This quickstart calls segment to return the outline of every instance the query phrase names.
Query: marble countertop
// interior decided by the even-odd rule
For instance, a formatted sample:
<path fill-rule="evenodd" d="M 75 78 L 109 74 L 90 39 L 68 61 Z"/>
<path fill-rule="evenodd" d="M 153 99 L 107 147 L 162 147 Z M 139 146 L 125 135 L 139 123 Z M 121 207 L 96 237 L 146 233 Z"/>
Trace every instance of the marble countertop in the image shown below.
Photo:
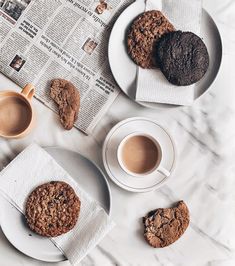
<path fill-rule="evenodd" d="M 155 119 L 173 135 L 177 146 L 178 156 L 178 162 L 175 172 L 167 185 L 156 191 L 143 194 L 135 194 L 124 191 L 109 180 L 111 187 L 113 202 L 112 216 L 117 225 L 109 235 L 82 261 L 80 265 L 98 265 L 106 266 L 113 265 L 170 266 L 187 265 L 204 266 L 235 266 L 235 260 L 235 104 L 234 71 L 233 67 L 235 60 L 235 0 L 204 0 L 204 6 L 214 18 L 218 25 L 223 39 L 223 60 L 220 73 L 208 92 L 190 107 L 181 108 L 158 111 L 149 110 L 138 105 L 121 94 L 91 136 L 86 136 L 74 128 L 69 132 L 62 130 L 55 114 L 35 99 L 34 103 L 37 114 L 37 126 L 33 133 L 24 139 L 16 140 L 10 140 L 0 139 L 0 168 L 4 167 L 13 157 L 33 141 L 43 146 L 59 146 L 82 153 L 103 168 L 101 153 L 101 147 L 106 135 L 113 125 L 125 118 L 136 116 L 144 116 Z M 163 249 L 154 249 L 148 246 L 143 239 L 143 227 L 140 218 L 150 210 L 160 207 L 167 207 L 176 201 L 181 199 L 186 201 L 191 213 L 191 223 L 184 236 L 173 245 Z M 0 266 L 38 266 L 53 265 L 34 260 L 22 254 L 11 246 L 0 229 Z M 8 88 L 17 89 L 19 88 L 0 74 L 0 90 Z M 68 262 L 53 264 L 59 266 L 67 266 Z"/>

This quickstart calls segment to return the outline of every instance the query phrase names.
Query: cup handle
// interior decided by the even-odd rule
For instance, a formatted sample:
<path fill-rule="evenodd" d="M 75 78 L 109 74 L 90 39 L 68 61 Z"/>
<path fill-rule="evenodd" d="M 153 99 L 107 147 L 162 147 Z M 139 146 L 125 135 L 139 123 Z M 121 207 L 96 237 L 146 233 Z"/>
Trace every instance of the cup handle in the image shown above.
<path fill-rule="evenodd" d="M 163 167 L 160 166 L 157 170 L 157 171 L 166 177 L 168 177 L 172 174 L 170 172 Z"/>
<path fill-rule="evenodd" d="M 22 94 L 30 101 L 33 97 L 35 92 L 35 88 L 33 84 L 28 84 L 22 89 L 21 94 Z"/>

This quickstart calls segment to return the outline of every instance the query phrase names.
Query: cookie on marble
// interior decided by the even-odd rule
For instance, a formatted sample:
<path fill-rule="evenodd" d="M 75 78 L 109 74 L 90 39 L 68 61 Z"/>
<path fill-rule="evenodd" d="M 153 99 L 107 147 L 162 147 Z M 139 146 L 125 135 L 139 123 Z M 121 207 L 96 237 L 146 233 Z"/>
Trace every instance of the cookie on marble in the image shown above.
<path fill-rule="evenodd" d="M 186 205 L 183 201 L 178 202 L 176 207 L 170 208 L 160 208 L 150 212 L 143 219 L 144 226 L 145 228 L 144 232 L 144 236 L 149 245 L 155 248 L 162 248 L 170 245 L 179 239 L 183 235 L 187 228 L 190 220 L 189 211 Z"/>
<path fill-rule="evenodd" d="M 80 107 L 80 94 L 77 88 L 70 82 L 66 80 L 62 79 L 55 79 L 51 81 L 50 95 L 54 101 L 55 101 L 59 108 L 59 111 L 60 121 L 63 126 L 66 130 L 70 130 L 73 126 L 78 117 L 78 115 Z"/>
<path fill-rule="evenodd" d="M 135 63 L 143 68 L 148 68 L 146 69 L 155 68 L 159 65 L 158 64 L 154 57 L 154 50 L 156 43 L 160 38 L 162 36 L 167 33 L 175 30 L 174 27 L 161 12 L 156 10 L 154 10 L 145 12 L 139 16 L 135 19 L 130 27 L 129 32 L 127 38 L 127 47 L 128 53 L 132 59 Z"/>
<path fill-rule="evenodd" d="M 157 44 L 156 51 L 156 59 L 159 63 L 160 68 L 163 73 L 169 82 L 175 85 L 180 86 L 185 86 L 193 84 L 199 81 L 204 76 L 208 69 L 209 65 L 209 56 L 208 51 L 206 46 L 200 37 L 193 33 L 189 32 L 176 31 L 167 34 L 162 37 Z"/>
<path fill-rule="evenodd" d="M 64 182 L 58 181 L 54 181 L 41 185 L 34 190 L 29 196 L 26 203 L 25 214 L 26 220 L 28 225 L 31 230 L 38 234 L 42 236 L 51 237 L 55 237 L 66 233 L 72 229 L 76 224 L 79 216 L 81 203 L 79 198 L 76 194 L 72 187 L 68 184 Z"/>

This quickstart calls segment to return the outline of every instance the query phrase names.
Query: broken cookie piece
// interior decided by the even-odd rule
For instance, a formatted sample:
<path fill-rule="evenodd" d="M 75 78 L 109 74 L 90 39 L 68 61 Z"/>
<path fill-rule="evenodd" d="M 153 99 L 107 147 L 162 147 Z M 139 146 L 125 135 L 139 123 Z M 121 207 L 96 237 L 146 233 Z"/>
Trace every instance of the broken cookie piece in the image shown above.
<path fill-rule="evenodd" d="M 66 80 L 62 79 L 54 79 L 51 83 L 50 94 L 53 100 L 55 101 L 59 108 L 59 114 L 61 123 L 66 130 L 70 130 L 73 126 L 76 120 L 77 120 L 78 114 L 80 107 L 80 96 L 79 92 L 75 86 L 70 82 Z"/>
<path fill-rule="evenodd" d="M 143 222 L 145 227 L 144 236 L 146 240 L 152 247 L 157 248 L 162 248 L 168 246 L 176 241 L 183 235 L 187 228 L 189 224 L 190 219 L 189 215 L 189 211 L 186 205 L 183 201 L 178 202 L 176 207 L 170 208 L 160 208 L 150 212 L 143 218 Z"/>

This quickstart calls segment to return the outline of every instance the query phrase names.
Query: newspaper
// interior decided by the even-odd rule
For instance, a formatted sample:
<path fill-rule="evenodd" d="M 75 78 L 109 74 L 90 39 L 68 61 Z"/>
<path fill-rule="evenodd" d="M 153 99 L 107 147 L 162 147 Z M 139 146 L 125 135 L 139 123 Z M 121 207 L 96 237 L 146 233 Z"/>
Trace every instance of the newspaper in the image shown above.
<path fill-rule="evenodd" d="M 91 133 L 93 129 L 119 94 L 119 89 L 112 76 L 109 66 L 107 55 L 108 42 L 109 36 L 113 23 L 117 17 L 132 0 L 13 0 L 0 0 L 0 71 L 20 86 L 22 87 L 27 83 L 33 83 L 36 88 L 36 98 L 57 113 L 57 108 L 50 96 L 50 81 L 55 78 L 63 78 L 69 80 L 79 89 L 81 97 L 81 109 L 78 120 L 75 125 L 79 129 L 87 134 Z"/>

